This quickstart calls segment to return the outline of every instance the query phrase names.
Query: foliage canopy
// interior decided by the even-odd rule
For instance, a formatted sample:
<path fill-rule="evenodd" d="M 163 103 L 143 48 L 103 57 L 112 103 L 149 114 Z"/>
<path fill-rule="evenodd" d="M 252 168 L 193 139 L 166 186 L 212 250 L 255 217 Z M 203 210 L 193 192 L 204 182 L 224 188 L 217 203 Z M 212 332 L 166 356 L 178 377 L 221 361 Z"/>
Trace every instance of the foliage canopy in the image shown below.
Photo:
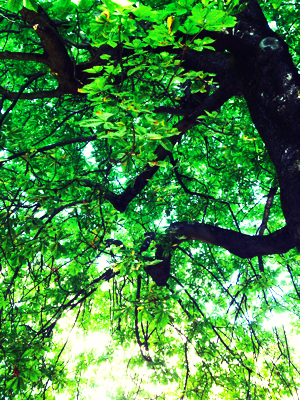
<path fill-rule="evenodd" d="M 133 387 L 126 391 L 119 380 L 109 392 L 112 399 L 296 399 L 299 386 L 299 359 L 294 355 L 284 328 L 267 329 L 265 321 L 286 312 L 296 333 L 299 328 L 300 228 L 300 83 L 297 68 L 300 61 L 299 48 L 300 10 L 295 1 L 183 0 L 148 0 L 120 5 L 109 0 L 54 1 L 10 0 L 0 2 L 0 95 L 0 238 L 1 261 L 0 324 L 0 399 L 52 399 L 65 389 L 73 400 L 86 382 L 81 377 L 89 365 L 98 365 L 100 369 L 112 363 L 118 347 L 129 350 L 129 359 L 124 359 L 124 373 L 133 373 Z M 65 334 L 68 319 L 86 334 L 97 331 L 108 332 L 112 340 L 101 358 L 91 353 L 78 355 L 72 372 L 68 368 Z M 154 386 L 161 387 L 159 395 L 151 393 Z"/>

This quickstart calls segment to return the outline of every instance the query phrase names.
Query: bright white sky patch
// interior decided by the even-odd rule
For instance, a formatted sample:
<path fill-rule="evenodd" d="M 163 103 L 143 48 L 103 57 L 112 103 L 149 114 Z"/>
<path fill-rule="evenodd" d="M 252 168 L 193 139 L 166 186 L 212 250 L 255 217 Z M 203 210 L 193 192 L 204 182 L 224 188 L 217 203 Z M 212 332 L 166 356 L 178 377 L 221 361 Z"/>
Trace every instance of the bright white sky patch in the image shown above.
<path fill-rule="evenodd" d="M 125 7 L 127 6 L 131 6 L 133 4 L 127 0 L 112 0 L 113 2 Z"/>
<path fill-rule="evenodd" d="M 269 27 L 273 30 L 276 30 L 277 28 L 277 26 L 276 21 L 272 21 L 268 23 Z"/>
<path fill-rule="evenodd" d="M 93 349 L 97 358 L 104 353 L 105 349 L 108 344 L 110 339 L 109 336 L 103 333 L 99 332 L 90 333 L 86 338 L 78 337 L 75 330 L 70 334 L 69 342 L 70 342 L 72 346 L 72 352 L 71 350 L 73 356 L 79 355 L 80 353 L 87 352 Z M 88 399 L 93 399 L 110 400 L 106 395 L 106 389 L 109 385 L 109 382 L 105 378 L 105 374 L 103 374 L 104 378 L 101 379 L 101 375 L 98 370 L 99 379 L 97 381 L 97 387 L 86 387 L 80 388 L 80 393 Z M 95 375 L 95 371 L 94 366 L 90 366 L 84 374 L 84 378 L 91 379 Z M 69 400 L 70 398 L 69 394 L 56 394 L 55 400 Z M 68 362 L 68 368 L 72 367 Z"/>

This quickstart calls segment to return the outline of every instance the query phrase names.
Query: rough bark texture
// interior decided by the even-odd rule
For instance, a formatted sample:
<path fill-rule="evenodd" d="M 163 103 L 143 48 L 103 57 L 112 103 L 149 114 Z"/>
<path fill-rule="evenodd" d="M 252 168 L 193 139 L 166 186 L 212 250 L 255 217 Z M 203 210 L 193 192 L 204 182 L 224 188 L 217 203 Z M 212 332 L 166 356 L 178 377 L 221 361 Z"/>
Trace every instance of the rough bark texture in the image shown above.
<path fill-rule="evenodd" d="M 232 50 L 236 61 L 237 69 L 242 86 L 243 94 L 245 98 L 253 121 L 259 133 L 265 144 L 276 169 L 279 179 L 282 209 L 285 217 L 288 229 L 293 237 L 298 248 L 300 248 L 300 209 L 299 205 L 300 195 L 300 153 L 300 107 L 299 74 L 293 63 L 286 44 L 282 38 L 267 30 L 263 15 L 256 1 L 251 1 L 242 16 L 238 25 L 243 26 L 244 33 L 250 32 L 254 34 L 253 45 L 247 46 L 247 51 L 243 54 Z M 245 19 L 247 24 L 242 25 Z M 257 27 L 257 21 L 261 21 Z"/>

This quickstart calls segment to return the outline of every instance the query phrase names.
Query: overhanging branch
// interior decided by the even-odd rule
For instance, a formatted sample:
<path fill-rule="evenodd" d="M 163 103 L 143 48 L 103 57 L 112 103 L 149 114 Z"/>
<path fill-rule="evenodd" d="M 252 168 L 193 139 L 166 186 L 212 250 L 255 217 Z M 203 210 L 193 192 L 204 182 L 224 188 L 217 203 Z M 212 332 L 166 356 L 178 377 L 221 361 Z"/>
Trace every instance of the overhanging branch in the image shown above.
<path fill-rule="evenodd" d="M 57 81 L 64 92 L 77 95 L 79 86 L 83 86 L 76 80 L 75 73 L 75 65 L 68 53 L 64 39 L 61 36 L 49 17 L 40 5 L 38 8 L 38 12 L 23 7 L 20 12 L 25 21 L 33 28 L 38 35 L 44 49 L 44 56 L 47 64 L 55 74 Z"/>
<path fill-rule="evenodd" d="M 37 99 L 56 98 L 69 93 L 64 91 L 60 88 L 54 89 L 55 90 L 42 91 L 27 93 L 23 93 L 19 95 L 19 92 L 9 92 L 5 90 L 6 89 L 0 87 L 0 93 L 4 95 L 6 99 L 8 99 L 12 100 L 17 98 L 20 99 L 32 100 Z"/>
<path fill-rule="evenodd" d="M 159 244 L 157 247 L 155 258 L 161 260 L 158 264 L 150 265 L 144 268 L 158 286 L 165 286 L 170 276 L 171 252 L 167 249 L 175 249 L 181 243 L 188 241 L 194 240 L 218 246 L 241 258 L 250 258 L 258 256 L 277 254 L 285 253 L 296 246 L 295 242 L 292 237 L 287 226 L 275 232 L 265 236 L 253 236 L 207 224 L 183 222 L 177 222 L 170 225 L 167 232 L 166 245 Z"/>
<path fill-rule="evenodd" d="M 235 231 L 218 227 L 211 225 L 199 223 L 178 222 L 170 225 L 169 232 L 170 230 L 171 240 L 172 244 L 178 244 L 186 241 L 195 240 L 214 245 L 219 246 L 227 250 L 231 253 L 241 258 L 251 258 L 257 256 L 285 253 L 296 246 L 288 231 L 287 226 L 268 235 L 262 236 L 252 236 Z"/>
<path fill-rule="evenodd" d="M 8 60 L 27 61 L 31 61 L 48 65 L 47 59 L 46 58 L 43 54 L 35 53 L 15 52 L 6 51 L 4 52 L 0 52 L 0 60 Z"/>

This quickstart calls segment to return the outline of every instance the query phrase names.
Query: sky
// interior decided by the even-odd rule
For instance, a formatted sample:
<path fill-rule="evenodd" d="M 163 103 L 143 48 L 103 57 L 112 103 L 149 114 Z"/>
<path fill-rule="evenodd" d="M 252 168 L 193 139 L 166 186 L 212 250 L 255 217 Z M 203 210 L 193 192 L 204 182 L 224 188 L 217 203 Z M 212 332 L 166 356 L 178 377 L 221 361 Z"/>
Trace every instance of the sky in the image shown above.
<path fill-rule="evenodd" d="M 72 356 L 78 355 L 82 352 L 87 352 L 90 350 L 94 349 L 95 355 L 97 357 L 101 356 L 105 351 L 105 347 L 109 342 L 109 337 L 103 333 L 99 332 L 89 334 L 86 338 L 78 337 L 78 333 L 74 329 L 70 336 L 69 341 L 70 345 L 72 348 L 71 352 Z M 100 367 L 98 372 L 98 376 L 97 383 L 98 387 L 94 388 L 84 388 L 82 392 L 86 397 L 90 397 L 93 399 L 110 400 L 106 395 L 106 388 L 109 382 L 104 378 L 105 374 L 102 367 Z M 93 367 L 88 369 L 84 375 L 85 378 L 92 380 L 95 375 L 95 371 Z M 55 395 L 56 400 L 69 400 L 69 395 L 64 393 Z M 72 368 L 72 360 L 68 365 L 69 368 Z M 100 374 L 100 368 L 102 369 Z"/>

